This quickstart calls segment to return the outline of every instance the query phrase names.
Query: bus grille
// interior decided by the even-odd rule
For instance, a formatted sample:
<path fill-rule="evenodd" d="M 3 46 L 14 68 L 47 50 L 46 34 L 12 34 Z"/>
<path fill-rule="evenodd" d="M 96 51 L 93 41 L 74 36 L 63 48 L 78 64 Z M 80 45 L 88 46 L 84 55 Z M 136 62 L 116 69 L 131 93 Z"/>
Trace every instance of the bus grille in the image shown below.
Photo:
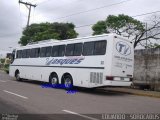
<path fill-rule="evenodd" d="M 103 77 L 103 73 L 95 72 L 91 72 L 90 75 L 90 83 L 95 83 L 102 84 Z"/>

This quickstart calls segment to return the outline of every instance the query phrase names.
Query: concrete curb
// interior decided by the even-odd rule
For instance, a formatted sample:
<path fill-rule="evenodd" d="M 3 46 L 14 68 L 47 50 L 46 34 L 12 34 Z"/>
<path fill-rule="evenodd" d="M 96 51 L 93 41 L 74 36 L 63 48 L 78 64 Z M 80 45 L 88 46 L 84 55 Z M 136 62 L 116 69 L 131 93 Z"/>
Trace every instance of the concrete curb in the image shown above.
<path fill-rule="evenodd" d="M 143 96 L 153 97 L 156 98 L 160 98 L 160 92 L 152 91 L 147 91 L 135 89 L 129 88 L 106 88 L 106 90 L 110 90 L 111 91 L 124 93 L 129 94 Z"/>

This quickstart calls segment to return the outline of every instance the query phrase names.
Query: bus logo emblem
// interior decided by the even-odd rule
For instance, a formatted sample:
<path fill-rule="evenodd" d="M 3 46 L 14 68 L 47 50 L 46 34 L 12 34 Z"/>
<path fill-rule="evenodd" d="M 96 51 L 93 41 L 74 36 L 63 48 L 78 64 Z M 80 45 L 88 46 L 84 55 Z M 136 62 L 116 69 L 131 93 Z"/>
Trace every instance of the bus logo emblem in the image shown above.
<path fill-rule="evenodd" d="M 121 54 L 126 56 L 131 54 L 131 48 L 127 43 L 120 41 L 121 42 L 117 42 L 116 46 L 116 50 Z"/>

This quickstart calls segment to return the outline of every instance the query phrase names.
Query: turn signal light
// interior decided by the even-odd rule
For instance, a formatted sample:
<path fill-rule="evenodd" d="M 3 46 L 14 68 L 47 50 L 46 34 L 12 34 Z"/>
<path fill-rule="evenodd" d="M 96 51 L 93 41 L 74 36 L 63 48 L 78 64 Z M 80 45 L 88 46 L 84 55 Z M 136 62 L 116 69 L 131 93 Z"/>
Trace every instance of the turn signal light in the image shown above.
<path fill-rule="evenodd" d="M 112 76 L 106 76 L 106 80 L 113 80 L 115 78 Z"/>

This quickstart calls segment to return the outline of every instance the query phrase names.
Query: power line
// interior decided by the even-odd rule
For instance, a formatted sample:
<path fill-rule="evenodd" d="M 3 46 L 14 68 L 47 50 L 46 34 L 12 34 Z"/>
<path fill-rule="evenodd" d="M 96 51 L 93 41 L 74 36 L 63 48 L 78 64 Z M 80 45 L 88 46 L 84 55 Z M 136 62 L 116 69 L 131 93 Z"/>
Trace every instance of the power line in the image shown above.
<path fill-rule="evenodd" d="M 54 19 L 60 19 L 69 17 L 73 16 L 84 13 L 94 11 L 99 9 L 103 9 L 103 8 L 112 6 L 120 4 L 131 1 L 132 0 L 128 0 L 124 1 L 112 4 L 100 7 L 88 10 L 80 12 L 75 13 L 68 15 L 57 18 Z M 146 15 L 155 13 L 160 12 L 160 11 L 154 11 L 156 12 L 152 12 L 138 15 L 132 16 L 133 17 L 143 16 Z M 84 25 L 76 27 L 76 28 L 80 28 L 90 26 L 95 24 L 86 24 L 88 25 Z M 46 0 L 48 1 L 43 1 L 46 2 L 51 0 Z"/>
<path fill-rule="evenodd" d="M 134 18 L 137 17 L 143 16 L 156 13 L 160 12 L 160 11 L 155 11 L 153 12 L 145 13 L 133 16 L 130 16 Z M 81 28 L 91 26 L 95 24 L 94 22 L 93 24 L 90 24 L 82 25 L 74 28 Z"/>
<path fill-rule="evenodd" d="M 160 12 L 160 11 L 153 11 L 155 12 L 151 12 L 138 15 L 132 16 L 133 17 L 137 17 L 146 15 L 151 14 L 157 13 Z"/>
<path fill-rule="evenodd" d="M 61 8 L 65 6 L 66 8 L 66 5 L 71 4 L 70 5 L 80 0 L 76 0 L 71 2 L 65 4 L 65 5 L 61 5 L 56 7 L 51 10 L 53 10 Z M 45 5 L 41 3 L 45 3 L 51 0 L 47 0 L 39 3 L 37 3 L 38 6 L 37 7 L 41 6 L 42 5 L 40 4 Z M 81 2 L 85 1 L 83 0 L 79 1 Z M 39 15 L 34 15 L 37 16 L 41 16 Z M 35 1 L 36 1 L 37 0 L 35 0 Z M 31 15 L 31 17 L 32 17 L 32 16 Z"/>
<path fill-rule="evenodd" d="M 45 0 L 47 1 L 43 1 L 37 4 L 40 5 L 43 3 L 45 3 L 51 0 Z"/>
<path fill-rule="evenodd" d="M 54 18 L 57 19 L 55 20 L 65 18 L 77 15 L 89 12 L 101 9 L 108 7 L 115 6 L 113 5 L 123 4 L 123 3 L 131 1 L 132 0 L 126 0 L 124 1 L 112 4 L 99 7 L 92 9 L 84 11 L 78 12 L 64 16 L 58 18 Z"/>
<path fill-rule="evenodd" d="M 45 0 L 47 1 L 43 1 L 39 3 L 38 4 L 39 7 L 42 3 L 45 3 L 51 0 Z M 71 4 L 80 0 L 76 0 L 68 3 L 66 4 Z M 53 9 L 59 8 L 63 6 L 65 5 L 60 6 Z M 79 1 L 81 2 L 83 0 Z M 35 1 L 36 1 L 37 0 L 35 0 Z"/>
<path fill-rule="evenodd" d="M 94 22 L 93 24 L 90 24 L 82 25 L 74 28 L 81 28 L 91 26 L 95 24 Z"/>
<path fill-rule="evenodd" d="M 32 21 L 34 22 L 35 18 L 35 7 L 33 13 L 33 17 Z"/>
<path fill-rule="evenodd" d="M 19 13 L 20 17 L 19 15 L 20 19 L 20 24 L 19 22 L 20 26 L 20 29 L 23 29 L 22 24 L 22 17 L 20 7 L 20 3 L 19 5 Z"/>
<path fill-rule="evenodd" d="M 158 11 L 160 10 L 156 11 L 145 13 L 132 16 L 130 17 L 138 17 L 147 15 L 157 13 L 159 13 L 160 11 Z M 88 24 L 75 27 L 77 29 L 85 27 L 88 27 L 94 25 L 96 23 L 91 23 L 93 24 Z M 14 33 L 12 34 L 4 35 L 0 35 L 0 37 L 3 37 L 17 35 L 21 33 Z"/>
<path fill-rule="evenodd" d="M 115 6 L 116 5 L 123 4 L 123 3 L 131 1 L 132 0 L 126 0 L 119 2 L 107 5 L 95 8 L 84 11 L 74 13 L 66 15 L 67 16 L 63 16 L 56 18 L 55 19 L 55 20 L 60 19 L 67 18 L 73 16 L 74 16 L 85 13 L 89 12 L 94 11 L 108 7 Z M 46 0 L 48 1 L 41 2 L 43 3 L 51 0 Z M 41 4 L 40 2 L 38 5 Z M 59 8 L 61 7 L 56 7 Z M 77 1 L 79 0 L 75 0 Z M 71 3 L 73 3 L 72 1 Z M 74 0 L 74 2 L 75 2 L 75 1 Z"/>
<path fill-rule="evenodd" d="M 153 12 L 145 13 L 137 15 L 131 16 L 132 17 L 136 17 L 143 16 L 156 13 L 160 12 L 160 11 L 155 11 Z M 96 23 L 91 23 L 93 24 L 88 24 L 75 27 L 77 29 L 85 27 L 88 27 L 94 25 Z M 4 35 L 0 35 L 0 37 L 11 36 L 21 34 L 19 33 L 14 33 L 12 34 Z"/>

